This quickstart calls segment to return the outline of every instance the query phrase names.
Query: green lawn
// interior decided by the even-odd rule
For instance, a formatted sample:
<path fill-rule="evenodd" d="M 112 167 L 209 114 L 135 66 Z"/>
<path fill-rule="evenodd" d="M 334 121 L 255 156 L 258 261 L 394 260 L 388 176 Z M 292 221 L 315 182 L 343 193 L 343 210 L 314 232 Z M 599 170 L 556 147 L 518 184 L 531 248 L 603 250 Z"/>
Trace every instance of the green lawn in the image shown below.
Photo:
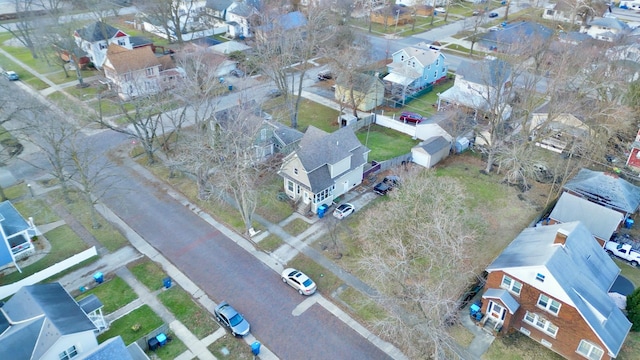
<path fill-rule="evenodd" d="M 401 112 L 406 111 L 416 112 L 424 116 L 429 116 L 436 113 L 436 107 L 433 105 L 437 105 L 438 96 L 437 94 L 445 91 L 453 86 L 454 82 L 453 80 L 449 80 L 434 87 L 433 90 L 409 102 L 405 106 L 394 111 L 395 116 L 398 117 Z M 393 114 L 389 113 L 386 115 L 390 116 Z"/>
<path fill-rule="evenodd" d="M 280 247 L 284 242 L 281 238 L 274 234 L 269 234 L 268 236 L 263 239 L 258 243 L 257 244 L 258 248 L 259 248 L 266 252 L 270 253 L 274 251 Z"/>
<path fill-rule="evenodd" d="M 311 278 L 317 285 L 318 291 L 324 294 L 330 294 L 343 284 L 342 280 L 326 269 L 311 259 L 301 254 L 300 254 L 287 263 L 287 267 L 293 267 L 303 272 Z M 291 289 L 290 289 L 292 291 L 296 291 Z"/>
<path fill-rule="evenodd" d="M 99 344 L 110 338 L 120 335 L 123 339 L 126 345 L 128 345 L 161 326 L 163 323 L 162 319 L 147 305 L 144 305 L 119 319 L 112 322 L 109 330 L 99 335 L 98 338 Z M 139 329 L 135 330 L 133 329 L 134 325 L 140 325 Z"/>
<path fill-rule="evenodd" d="M 249 360 L 255 359 L 251 351 L 250 346 L 240 339 L 235 338 L 229 335 L 225 335 L 207 347 L 216 358 L 220 359 Z M 221 351 L 224 347 L 229 353 L 228 357 Z"/>
<path fill-rule="evenodd" d="M 369 127 L 364 127 L 355 134 L 363 145 L 364 143 L 371 151 L 368 157 L 369 160 L 382 161 L 394 158 L 401 155 L 409 153 L 412 147 L 418 144 L 419 140 L 414 140 L 408 135 L 400 133 L 394 130 L 377 125 L 373 125 Z"/>
<path fill-rule="evenodd" d="M 128 265 L 129 270 L 133 273 L 138 280 L 146 286 L 149 290 L 154 291 L 158 290 L 164 286 L 163 281 L 168 275 L 154 262 L 148 259 L 132 264 Z"/>
<path fill-rule="evenodd" d="M 258 205 L 255 212 L 257 213 L 266 219 L 274 223 L 278 223 L 285 219 L 293 213 L 293 209 L 289 201 L 282 201 L 278 199 L 278 194 L 284 191 L 283 186 L 283 179 L 274 173 L 270 178 L 266 179 L 260 186 L 260 191 L 258 195 Z"/>
<path fill-rule="evenodd" d="M 285 225 L 283 229 L 288 233 L 293 236 L 296 236 L 300 234 L 306 230 L 310 227 L 310 224 L 303 220 L 298 218 L 296 218 L 290 222 L 286 225 Z"/>
<path fill-rule="evenodd" d="M 108 314 L 113 312 L 138 298 L 136 294 L 125 281 L 118 277 L 112 279 L 99 285 L 79 295 L 76 299 L 80 300 L 92 294 L 96 295 L 104 305 L 103 310 L 103 314 Z"/>
<path fill-rule="evenodd" d="M 40 260 L 22 269 L 23 273 L 15 272 L 8 275 L 0 277 L 0 285 L 9 284 L 29 276 L 54 264 L 59 262 L 88 248 L 84 241 L 77 236 L 69 226 L 63 225 L 44 234 L 51 244 L 51 249 L 50 253 Z"/>
<path fill-rule="evenodd" d="M 298 116 L 298 130 L 305 132 L 308 126 L 312 125 L 320 129 L 330 133 L 338 129 L 338 118 L 339 112 L 336 110 L 306 99 L 302 99 Z M 292 125 L 289 114 L 283 106 L 284 97 L 268 100 L 263 106 L 263 109 L 272 115 L 274 119 L 288 126 Z"/>
<path fill-rule="evenodd" d="M 152 359 L 155 359 L 154 355 L 163 360 L 173 360 L 177 358 L 181 354 L 187 350 L 187 346 L 178 338 L 170 333 L 166 336 L 171 336 L 172 340 L 166 345 L 156 349 L 155 351 L 146 351 L 147 355 Z"/>
<path fill-rule="evenodd" d="M 32 198 L 30 196 L 18 202 L 14 202 L 13 205 L 24 218 L 33 217 L 36 226 L 55 222 L 61 220 L 56 213 L 46 204 L 44 200 L 37 198 Z M 26 184 L 21 185 L 27 188 Z"/>
<path fill-rule="evenodd" d="M 212 319 L 212 315 L 193 300 L 190 295 L 179 286 L 175 285 L 158 295 L 159 300 L 199 339 L 202 339 L 215 331 L 218 327 L 217 323 Z"/>

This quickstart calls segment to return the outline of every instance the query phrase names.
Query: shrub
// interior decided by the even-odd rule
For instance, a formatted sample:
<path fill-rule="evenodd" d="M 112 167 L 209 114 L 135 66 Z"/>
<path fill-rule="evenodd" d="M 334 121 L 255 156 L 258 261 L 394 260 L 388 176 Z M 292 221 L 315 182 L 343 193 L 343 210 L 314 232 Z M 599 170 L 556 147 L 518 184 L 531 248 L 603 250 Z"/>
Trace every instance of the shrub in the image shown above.
<path fill-rule="evenodd" d="M 640 288 L 637 288 L 633 293 L 627 296 L 627 316 L 632 325 L 631 331 L 640 331 Z"/>

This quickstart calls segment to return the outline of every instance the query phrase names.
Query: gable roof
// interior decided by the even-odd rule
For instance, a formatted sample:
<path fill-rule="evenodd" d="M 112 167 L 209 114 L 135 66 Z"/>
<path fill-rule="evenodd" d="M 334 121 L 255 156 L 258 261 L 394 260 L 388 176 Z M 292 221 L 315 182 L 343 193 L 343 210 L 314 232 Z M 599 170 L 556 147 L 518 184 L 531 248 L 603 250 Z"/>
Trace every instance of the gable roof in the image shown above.
<path fill-rule="evenodd" d="M 237 15 L 241 17 L 248 17 L 252 15 L 253 13 L 257 12 L 256 8 L 253 7 L 244 3 L 245 2 L 238 2 L 234 1 L 231 5 L 227 11 L 230 13 Z"/>
<path fill-rule="evenodd" d="M 25 358 L 39 358 L 60 338 L 65 335 L 97 330 L 95 326 L 76 302 L 59 283 L 50 283 L 27 286 L 22 288 L 0 309 L 10 325 L 6 331 L 0 335 L 0 358 L 6 359 L 13 358 L 19 358 L 18 353 L 28 354 Z"/>
<path fill-rule="evenodd" d="M 495 88 L 500 87 L 509 80 L 511 73 L 511 66 L 503 60 L 495 59 L 485 59 L 481 61 L 473 61 L 463 60 L 457 70 L 456 75 L 460 75 L 465 80 L 469 82 L 490 86 Z"/>
<path fill-rule="evenodd" d="M 497 289 L 489 288 L 482 296 L 483 299 L 487 298 L 490 299 L 499 299 L 508 309 L 510 314 L 514 314 L 518 309 L 520 305 L 507 290 L 503 289 Z"/>
<path fill-rule="evenodd" d="M 609 296 L 608 291 L 621 271 L 602 249 L 586 227 L 580 221 L 524 229 L 487 268 L 488 272 L 501 270 L 507 273 L 515 268 L 532 267 L 544 267 L 549 275 L 553 277 L 564 293 L 570 300 L 585 321 L 615 357 L 618 353 L 629 331 L 631 324 Z M 564 245 L 553 244 L 559 230 L 568 235 Z M 537 287 L 537 283 L 529 283 L 530 286 Z"/>
<path fill-rule="evenodd" d="M 205 7 L 213 10 L 220 11 L 226 10 L 233 2 L 233 0 L 206 0 L 206 4 Z"/>
<path fill-rule="evenodd" d="M 450 142 L 442 136 L 438 136 L 434 137 L 425 140 L 424 144 L 419 146 L 421 148 L 428 154 L 432 156 L 444 148 L 451 146 Z"/>
<path fill-rule="evenodd" d="M 640 205 L 640 188 L 613 174 L 595 171 L 583 168 L 569 181 L 565 184 L 564 189 L 575 193 L 593 202 L 612 209 L 629 213 L 634 213 Z"/>
<path fill-rule="evenodd" d="M 16 234 L 27 230 L 31 227 L 24 218 L 17 210 L 9 200 L 0 203 L 0 225 L 6 237 L 9 238 Z"/>
<path fill-rule="evenodd" d="M 284 146 L 287 146 L 295 143 L 301 140 L 304 135 L 303 133 L 297 130 L 283 124 L 276 122 L 271 122 L 267 122 L 275 128 L 273 132 L 274 137 Z"/>
<path fill-rule="evenodd" d="M 107 340 L 94 349 L 90 353 L 81 354 L 78 360 L 112 360 L 116 359 L 119 360 L 134 360 L 134 358 L 125 344 L 120 335 Z"/>
<path fill-rule="evenodd" d="M 511 45 L 516 44 L 523 44 L 523 38 L 528 42 L 532 41 L 543 42 L 548 40 L 553 36 L 554 31 L 538 23 L 526 21 L 521 21 L 519 22 L 515 22 L 504 27 L 502 27 L 500 31 L 490 31 L 482 35 L 482 42 L 505 44 Z"/>
<path fill-rule="evenodd" d="M 106 23 L 100 21 L 96 21 L 98 22 L 91 23 L 80 29 L 76 30 L 76 32 L 82 39 L 90 42 L 103 41 L 111 39 L 115 37 L 127 36 L 127 34 L 116 28 Z"/>
<path fill-rule="evenodd" d="M 421 43 L 414 46 L 407 47 L 400 50 L 397 52 L 404 51 L 410 58 L 413 57 L 424 67 L 434 63 L 440 56 L 445 56 L 440 51 L 435 48 L 430 48 L 427 44 Z"/>
<path fill-rule="evenodd" d="M 589 230 L 593 235 L 607 242 L 625 217 L 619 212 L 602 206 L 566 192 L 564 192 L 556 204 L 549 217 L 560 222 L 564 222 L 581 221 Z"/>
<path fill-rule="evenodd" d="M 614 29 L 621 31 L 630 29 L 628 25 L 624 22 L 616 18 L 607 17 L 594 19 L 588 24 L 593 27 L 594 25 L 607 28 Z"/>
<path fill-rule="evenodd" d="M 107 56 L 108 62 L 111 66 L 119 75 L 130 71 L 141 70 L 147 68 L 161 65 L 160 61 L 155 55 L 150 47 L 143 47 L 130 50 L 115 44 L 110 44 L 107 51 Z"/>
<path fill-rule="evenodd" d="M 312 192 L 316 192 L 327 188 L 333 184 L 333 179 L 330 172 L 329 165 L 335 164 L 347 158 L 351 159 L 348 171 L 350 171 L 365 164 L 365 155 L 370 150 L 362 145 L 355 135 L 351 127 L 344 127 L 330 134 L 311 125 L 310 125 L 301 140 L 299 147 L 294 154 L 299 158 L 301 164 L 305 170 L 307 172 Z M 334 174 L 335 178 L 343 174 Z"/>

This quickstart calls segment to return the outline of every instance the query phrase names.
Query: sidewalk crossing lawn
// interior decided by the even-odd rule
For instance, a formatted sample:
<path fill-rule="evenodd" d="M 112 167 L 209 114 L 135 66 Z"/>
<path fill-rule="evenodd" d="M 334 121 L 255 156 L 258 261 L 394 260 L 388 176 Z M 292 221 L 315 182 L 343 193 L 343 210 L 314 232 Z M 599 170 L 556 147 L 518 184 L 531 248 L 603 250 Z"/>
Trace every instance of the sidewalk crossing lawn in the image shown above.
<path fill-rule="evenodd" d="M 159 294 L 158 298 L 174 315 L 181 322 L 199 339 L 203 339 L 219 328 L 218 324 L 212 319 L 212 315 L 193 300 L 189 294 L 177 285 L 173 285 L 171 288 Z"/>
<path fill-rule="evenodd" d="M 127 346 L 128 345 L 161 326 L 163 323 L 162 319 L 147 305 L 144 305 L 124 316 L 119 319 L 112 322 L 109 329 L 98 336 L 99 344 L 113 337 L 120 335 Z M 134 325 L 141 325 L 136 331 Z"/>
<path fill-rule="evenodd" d="M 103 314 L 109 314 L 128 304 L 139 297 L 137 295 L 126 282 L 117 276 L 112 279 L 93 288 L 83 293 L 76 298 L 78 301 L 92 294 L 96 295 L 103 305 Z"/>

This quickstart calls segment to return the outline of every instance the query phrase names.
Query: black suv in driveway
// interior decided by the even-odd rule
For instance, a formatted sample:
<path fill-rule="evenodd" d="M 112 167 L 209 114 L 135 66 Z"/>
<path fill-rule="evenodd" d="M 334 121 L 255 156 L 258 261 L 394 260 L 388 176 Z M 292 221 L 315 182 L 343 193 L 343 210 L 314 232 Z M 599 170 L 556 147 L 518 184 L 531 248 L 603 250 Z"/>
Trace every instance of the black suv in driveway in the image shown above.
<path fill-rule="evenodd" d="M 329 71 L 320 71 L 317 76 L 318 80 L 322 81 L 326 80 L 330 80 L 333 78 L 333 74 Z"/>
<path fill-rule="evenodd" d="M 376 194 L 381 195 L 385 195 L 395 187 L 399 185 L 400 184 L 400 180 L 399 176 L 391 175 L 384 178 L 383 181 L 375 185 L 373 190 Z"/>

